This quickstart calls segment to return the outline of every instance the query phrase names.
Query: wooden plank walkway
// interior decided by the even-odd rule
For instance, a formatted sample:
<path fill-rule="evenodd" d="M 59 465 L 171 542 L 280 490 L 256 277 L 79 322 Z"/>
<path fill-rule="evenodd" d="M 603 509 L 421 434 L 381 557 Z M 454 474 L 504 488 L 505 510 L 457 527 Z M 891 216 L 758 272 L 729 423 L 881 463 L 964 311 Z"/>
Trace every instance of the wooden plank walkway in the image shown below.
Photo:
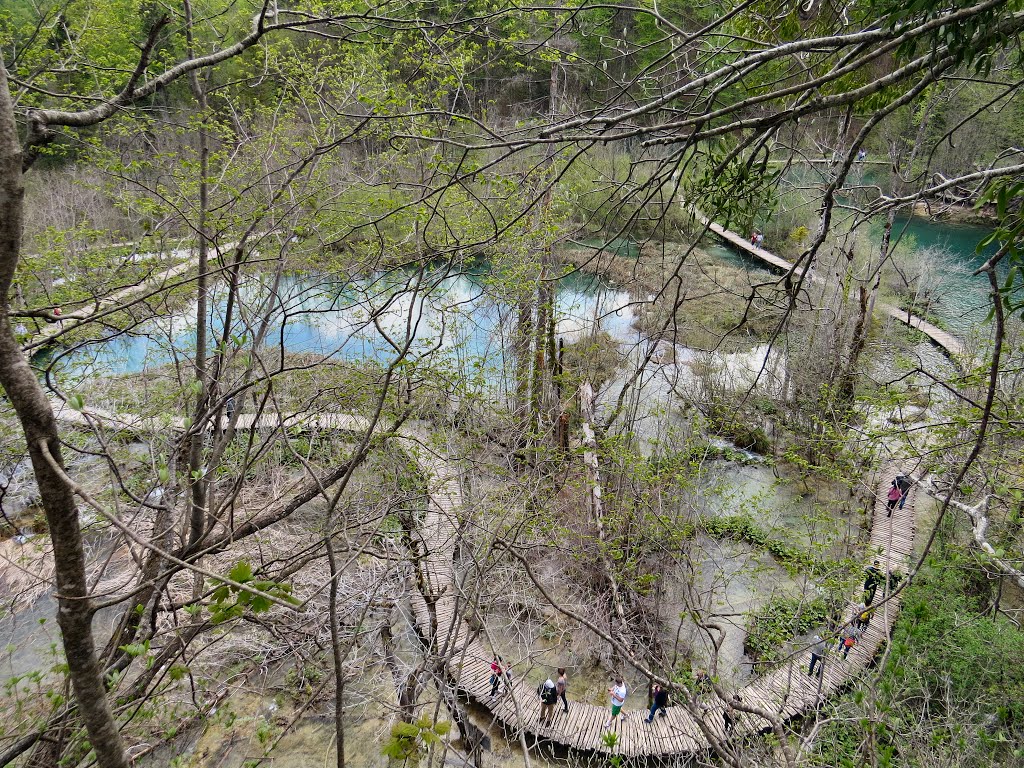
<path fill-rule="evenodd" d="M 194 269 L 198 264 L 198 250 L 189 248 L 184 259 L 176 265 L 150 276 L 136 284 L 125 287 L 89 305 L 62 315 L 60 321 L 52 324 L 34 335 L 23 344 L 23 350 L 27 352 L 46 345 L 59 335 L 85 324 L 89 319 L 105 310 L 112 308 L 124 301 L 147 292 L 155 290 Z"/>
<path fill-rule="evenodd" d="M 684 706 L 674 706 L 648 726 L 639 712 L 613 726 L 618 738 L 613 748 L 604 743 L 608 708 L 574 701 L 565 715 L 558 704 L 551 727 L 539 724 L 539 701 L 536 691 L 515 676 L 503 697 L 490 698 L 490 648 L 461 612 L 456 593 L 453 568 L 459 508 L 462 504 L 461 483 L 456 471 L 443 457 L 419 452 L 416 458 L 430 485 L 430 499 L 420 532 L 425 551 L 410 602 L 417 629 L 425 637 L 431 637 L 431 604 L 436 616 L 438 646 L 452 657 L 447 667 L 461 692 L 490 711 L 512 734 L 525 733 L 529 741 L 548 740 L 579 751 L 634 756 L 673 756 L 708 751 L 707 729 L 716 739 L 725 739 L 722 702 L 711 698 L 702 700 L 702 725 Z M 860 641 L 845 660 L 834 646 L 826 652 L 823 676 L 808 677 L 809 652 L 796 653 L 795 657 L 736 691 L 744 702 L 778 714 L 787 719 L 813 709 L 860 673 L 878 653 L 899 613 L 900 597 L 898 593 L 880 606 Z M 907 572 L 915 534 L 914 504 L 916 491 L 912 488 L 905 507 L 887 518 L 885 496 L 897 471 L 891 467 L 883 473 L 877 490 L 868 560 L 879 559 L 882 569 Z M 744 737 L 769 730 L 766 719 L 741 712 L 731 737 Z M 848 622 L 853 619 L 862 594 L 859 590 L 850 599 L 843 618 Z"/>
<path fill-rule="evenodd" d="M 490 699 L 490 648 L 467 620 L 459 604 L 454 579 L 454 560 L 463 496 L 457 465 L 433 446 L 430 436 L 412 427 L 404 427 L 397 438 L 417 462 L 428 483 L 429 503 L 418 532 L 423 546 L 410 602 L 416 627 L 425 638 L 432 635 L 431 605 L 436 619 L 438 647 L 460 692 L 485 707 L 514 734 L 522 731 L 532 739 L 550 740 L 579 751 L 635 756 L 669 756 L 703 752 L 709 748 L 706 730 L 718 739 L 725 739 L 722 703 L 708 698 L 700 703 L 705 713 L 701 725 L 686 707 L 674 706 L 648 726 L 639 712 L 614 726 L 618 741 L 610 748 L 604 741 L 608 708 L 574 701 L 565 715 L 558 706 L 551 727 L 539 724 L 539 698 L 518 676 L 513 679 L 502 697 Z M 900 596 L 896 594 L 880 607 L 865 634 L 845 660 L 834 647 L 826 656 L 822 678 L 809 678 L 805 670 L 810 655 L 803 652 L 737 691 L 744 702 L 789 718 L 814 708 L 862 670 L 883 645 L 899 612 Z M 883 473 L 876 497 L 868 558 L 879 560 L 883 569 L 907 572 L 915 534 L 914 505 L 916 491 L 912 489 L 905 507 L 887 518 L 885 495 L 896 472 L 893 468 Z M 142 432 L 184 428 L 184 418 L 147 418 L 89 408 L 79 412 L 56 400 L 54 409 L 59 421 L 87 426 L 87 415 L 112 427 Z M 281 426 L 358 432 L 370 426 L 363 417 L 340 413 L 317 413 L 280 417 L 239 418 L 239 429 L 275 429 Z M 767 730 L 767 721 L 742 712 L 731 736 L 747 736 Z M 852 595 L 843 619 L 851 621 L 860 598 L 860 591 Z"/>
<path fill-rule="evenodd" d="M 815 159 L 794 158 L 790 160 L 772 159 L 767 161 L 769 165 L 784 165 L 788 164 L 797 165 L 822 165 L 827 166 L 836 165 L 838 161 L 823 158 Z M 866 158 L 855 161 L 855 165 L 874 165 L 891 167 L 891 161 L 887 160 L 871 160 Z"/>
<path fill-rule="evenodd" d="M 155 273 L 135 284 L 124 287 L 101 299 L 94 300 L 92 304 L 62 315 L 61 320 L 40 331 L 24 342 L 22 349 L 26 353 L 47 345 L 56 337 L 87 323 L 90 319 L 104 311 L 115 307 L 123 301 L 157 290 L 199 266 L 199 249 L 193 245 L 188 247 L 171 248 L 168 252 L 172 255 L 183 255 L 180 262 L 160 272 Z M 211 241 L 209 251 L 211 262 L 216 254 L 230 252 L 238 247 L 239 241 L 217 246 Z M 249 233 L 247 242 L 252 243 L 267 235 L 268 231 L 258 233 Z M 100 248 L 115 248 L 134 244 L 133 242 L 96 246 Z"/>
<path fill-rule="evenodd" d="M 965 355 L 965 349 L 961 341 L 953 335 L 909 312 L 889 303 L 878 302 L 875 307 L 886 316 L 922 333 L 956 362 Z M 748 239 L 712 221 L 698 211 L 693 211 L 696 218 L 711 231 L 737 249 L 774 268 L 786 272 L 791 272 L 798 277 L 803 276 L 803 270 L 792 263 L 762 248 L 752 245 Z"/>
<path fill-rule="evenodd" d="M 166 415 L 154 416 L 144 416 L 89 406 L 80 411 L 72 409 L 67 403 L 57 398 L 51 398 L 51 406 L 58 422 L 81 428 L 89 428 L 90 422 L 102 424 L 105 428 L 137 434 L 150 434 L 170 431 L 183 432 L 186 428 L 186 418 Z M 235 431 L 254 431 L 268 432 L 280 429 L 303 432 L 321 432 L 325 431 L 359 433 L 369 429 L 369 420 L 361 416 L 347 413 L 317 412 L 287 414 L 265 413 L 260 415 L 245 413 L 238 414 Z"/>

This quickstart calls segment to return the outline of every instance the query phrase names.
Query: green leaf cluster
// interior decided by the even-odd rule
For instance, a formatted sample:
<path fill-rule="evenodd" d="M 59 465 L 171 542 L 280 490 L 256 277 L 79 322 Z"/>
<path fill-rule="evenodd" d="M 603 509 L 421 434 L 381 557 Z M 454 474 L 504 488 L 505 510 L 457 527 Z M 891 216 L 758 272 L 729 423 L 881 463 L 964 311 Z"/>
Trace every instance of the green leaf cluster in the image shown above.
<path fill-rule="evenodd" d="M 815 766 L 861 766 L 870 754 L 883 756 L 878 765 L 899 766 L 954 765 L 964 768 L 1020 765 L 1024 752 L 1024 664 L 1024 632 L 1004 618 L 991 612 L 994 583 L 978 573 L 975 559 L 959 546 L 941 543 L 905 591 L 902 614 L 895 627 L 889 652 L 880 673 L 831 705 L 841 717 L 826 717 L 812 761 Z"/>
<path fill-rule="evenodd" d="M 450 732 L 451 724 L 446 721 L 435 722 L 428 715 L 424 715 L 412 722 L 399 721 L 392 726 L 389 739 L 385 742 L 382 748 L 382 754 L 394 760 L 412 760 L 414 763 L 428 751 L 430 747 L 439 744 L 444 736 Z"/>
<path fill-rule="evenodd" d="M 291 595 L 291 585 L 264 579 L 256 578 L 252 565 L 246 560 L 239 560 L 227 575 L 228 579 L 251 588 L 263 594 L 241 589 L 234 584 L 223 582 L 214 588 L 209 606 L 211 621 L 216 624 L 240 617 L 247 609 L 254 613 L 262 613 L 268 611 L 273 604 L 268 596 L 296 604 L 299 602 Z"/>
<path fill-rule="evenodd" d="M 774 662 L 782 659 L 786 642 L 826 625 L 833 614 L 838 601 L 821 596 L 817 596 L 809 600 L 787 597 L 775 597 L 768 601 L 749 622 L 743 649 L 753 658 L 763 662 Z"/>

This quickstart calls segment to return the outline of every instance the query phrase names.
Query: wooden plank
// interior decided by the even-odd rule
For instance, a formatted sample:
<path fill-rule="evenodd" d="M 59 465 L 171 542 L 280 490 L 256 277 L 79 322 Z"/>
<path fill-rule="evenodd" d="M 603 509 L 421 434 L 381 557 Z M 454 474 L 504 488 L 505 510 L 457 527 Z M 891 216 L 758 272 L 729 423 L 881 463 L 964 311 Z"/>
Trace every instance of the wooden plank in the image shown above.
<path fill-rule="evenodd" d="M 627 719 L 621 722 L 621 729 L 620 742 L 618 746 L 619 753 L 628 756 L 639 754 L 639 744 L 642 734 L 639 727 L 646 727 L 642 721 L 645 715 L 635 710 L 632 710 L 627 713 Z"/>
<path fill-rule="evenodd" d="M 589 744 L 596 747 L 602 745 L 602 736 L 607 730 L 604 724 L 608 718 L 609 709 L 602 707 L 598 707 L 595 705 L 588 705 L 592 711 L 591 730 L 588 731 L 588 740 Z"/>
<path fill-rule="evenodd" d="M 576 702 L 570 701 L 568 715 L 558 715 L 564 718 L 562 729 L 566 735 L 566 739 L 564 743 L 580 750 L 590 743 L 586 733 L 589 726 L 589 710 L 583 707 L 583 705 Z"/>
<path fill-rule="evenodd" d="M 649 726 L 644 721 L 646 710 L 629 710 L 628 719 L 612 726 L 620 739 L 611 751 L 603 744 L 608 708 L 573 701 L 567 716 L 558 707 L 552 728 L 539 726 L 540 703 L 534 692 L 516 677 L 509 693 L 498 702 L 489 702 L 489 650 L 469 629 L 462 609 L 453 597 L 440 597 L 436 605 L 439 631 L 450 630 L 450 640 L 466 651 L 451 663 L 462 689 L 485 705 L 511 730 L 521 729 L 533 740 L 545 738 L 580 749 L 625 756 L 683 754 L 707 749 L 707 743 L 691 714 L 678 706 Z M 745 702 L 789 717 L 815 704 L 819 695 L 818 680 L 804 674 L 808 657 L 802 653 L 789 662 L 752 681 L 739 692 Z M 883 613 L 877 612 L 861 640 L 846 660 L 831 646 L 827 655 L 819 694 L 825 697 L 865 666 L 886 639 L 899 610 L 898 599 L 891 599 Z M 905 566 L 914 543 L 913 508 L 909 502 L 904 511 L 887 518 L 885 504 L 875 504 L 875 520 L 870 539 L 887 567 Z M 451 589 L 453 550 L 444 547 L 443 542 L 454 541 L 454 521 L 436 512 L 428 515 L 422 535 L 433 555 L 424 568 L 429 588 Z M 739 713 L 736 732 L 749 733 L 763 731 L 767 725 L 760 717 Z M 435 491 L 434 498 L 438 507 L 462 505 L 457 485 L 453 482 L 444 495 Z M 422 625 L 429 620 L 425 601 L 417 595 L 410 600 L 413 621 Z M 721 705 L 716 704 L 705 714 L 712 729 L 724 736 Z M 845 612 L 848 621 L 855 615 L 860 591 L 852 596 Z M 886 488 L 890 479 L 880 484 L 880 492 Z"/>
<path fill-rule="evenodd" d="M 953 358 L 963 357 L 964 348 L 961 342 L 951 334 L 926 321 L 891 304 L 878 302 L 875 307 L 885 315 L 922 333 Z M 797 276 L 803 275 L 803 271 L 787 261 L 764 249 L 752 245 L 748 239 L 717 224 L 698 211 L 694 210 L 694 216 L 716 234 L 740 250 L 769 265 L 785 272 L 792 272 Z"/>
<path fill-rule="evenodd" d="M 581 748 L 588 743 L 587 732 L 592 725 L 591 718 L 591 710 L 578 702 L 570 702 L 568 715 L 564 715 L 565 719 L 564 729 L 569 739 L 568 743 L 577 748 Z"/>

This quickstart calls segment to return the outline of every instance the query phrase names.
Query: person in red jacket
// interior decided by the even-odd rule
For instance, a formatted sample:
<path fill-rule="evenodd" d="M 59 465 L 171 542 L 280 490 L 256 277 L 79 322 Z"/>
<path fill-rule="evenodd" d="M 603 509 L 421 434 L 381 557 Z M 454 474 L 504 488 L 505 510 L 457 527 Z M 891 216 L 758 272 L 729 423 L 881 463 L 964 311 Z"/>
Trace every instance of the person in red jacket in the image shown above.
<path fill-rule="evenodd" d="M 891 517 L 893 511 L 903 495 L 895 479 L 894 479 L 887 495 L 887 506 L 888 510 L 887 517 Z"/>

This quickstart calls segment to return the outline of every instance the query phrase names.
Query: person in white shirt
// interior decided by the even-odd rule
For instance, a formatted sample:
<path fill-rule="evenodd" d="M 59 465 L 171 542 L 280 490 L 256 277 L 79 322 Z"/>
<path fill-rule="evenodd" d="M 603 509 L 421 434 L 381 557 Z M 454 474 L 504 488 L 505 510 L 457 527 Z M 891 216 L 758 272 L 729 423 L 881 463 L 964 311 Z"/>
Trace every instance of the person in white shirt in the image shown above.
<path fill-rule="evenodd" d="M 604 727 L 610 727 L 613 721 L 618 720 L 622 708 L 625 702 L 627 694 L 627 689 L 621 677 L 616 676 L 614 686 L 608 689 L 610 697 L 611 715 Z"/>

